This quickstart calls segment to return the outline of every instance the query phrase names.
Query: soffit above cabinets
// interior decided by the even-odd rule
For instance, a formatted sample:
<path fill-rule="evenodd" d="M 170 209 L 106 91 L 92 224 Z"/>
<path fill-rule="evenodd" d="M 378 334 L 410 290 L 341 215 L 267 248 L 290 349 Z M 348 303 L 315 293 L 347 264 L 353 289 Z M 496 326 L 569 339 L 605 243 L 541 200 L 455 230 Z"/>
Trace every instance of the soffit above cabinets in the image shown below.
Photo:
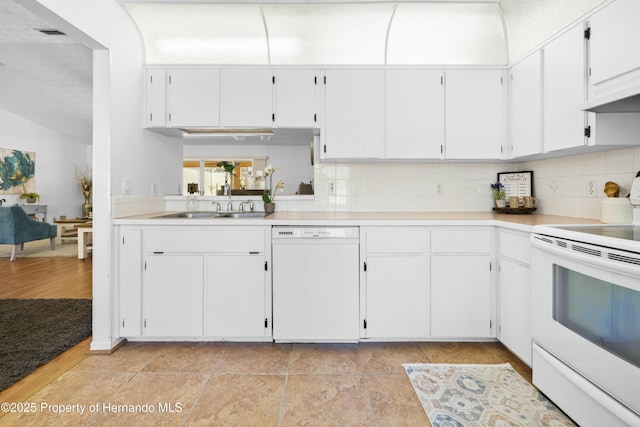
<path fill-rule="evenodd" d="M 507 65 L 507 44 L 500 6 L 497 1 L 432 1 L 387 2 L 383 1 L 353 2 L 278 2 L 254 4 L 248 3 L 194 2 L 152 2 L 120 1 L 121 5 L 130 15 L 140 30 L 145 44 L 147 65 L 211 65 L 234 64 L 271 65 L 407 65 Z"/>

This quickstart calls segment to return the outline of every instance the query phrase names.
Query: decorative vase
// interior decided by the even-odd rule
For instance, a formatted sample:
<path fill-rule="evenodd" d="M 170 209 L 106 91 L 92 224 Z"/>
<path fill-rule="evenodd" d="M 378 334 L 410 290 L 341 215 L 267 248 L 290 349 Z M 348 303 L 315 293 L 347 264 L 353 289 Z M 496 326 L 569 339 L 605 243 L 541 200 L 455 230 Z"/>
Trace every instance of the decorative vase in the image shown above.
<path fill-rule="evenodd" d="M 506 206 L 506 201 L 505 199 L 501 199 L 499 200 L 495 200 L 496 207 L 501 208 L 505 208 Z"/>
<path fill-rule="evenodd" d="M 88 200 L 85 200 L 81 207 L 82 211 L 82 217 L 84 218 L 88 218 L 89 216 L 89 208 L 93 206 L 92 205 Z"/>
<path fill-rule="evenodd" d="M 275 210 L 275 203 L 264 203 L 264 209 L 265 213 L 270 214 L 272 214 Z"/>
<path fill-rule="evenodd" d="M 31 197 L 26 199 L 26 202 L 31 204 L 35 204 L 37 200 L 36 198 L 31 198 Z"/>

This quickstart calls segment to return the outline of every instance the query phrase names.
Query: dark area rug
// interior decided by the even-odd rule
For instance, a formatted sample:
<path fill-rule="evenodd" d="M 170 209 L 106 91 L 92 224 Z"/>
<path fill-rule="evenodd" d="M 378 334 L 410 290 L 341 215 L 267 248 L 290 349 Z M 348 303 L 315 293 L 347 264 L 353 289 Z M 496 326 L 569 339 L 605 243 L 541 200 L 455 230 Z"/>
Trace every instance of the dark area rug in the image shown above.
<path fill-rule="evenodd" d="M 0 299 L 0 391 L 8 387 L 84 339 L 91 335 L 92 320 L 92 302 L 87 299 Z"/>

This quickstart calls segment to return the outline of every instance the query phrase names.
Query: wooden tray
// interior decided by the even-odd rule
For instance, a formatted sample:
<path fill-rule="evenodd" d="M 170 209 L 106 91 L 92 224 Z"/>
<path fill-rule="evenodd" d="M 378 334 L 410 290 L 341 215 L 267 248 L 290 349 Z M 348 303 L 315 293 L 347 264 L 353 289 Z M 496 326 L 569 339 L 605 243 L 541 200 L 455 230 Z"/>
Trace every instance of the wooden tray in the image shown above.
<path fill-rule="evenodd" d="M 511 214 L 530 214 L 534 212 L 537 208 L 536 207 L 530 208 L 526 208 L 522 207 L 514 208 L 505 207 L 505 208 L 494 207 L 493 210 L 494 211 L 498 213 Z"/>

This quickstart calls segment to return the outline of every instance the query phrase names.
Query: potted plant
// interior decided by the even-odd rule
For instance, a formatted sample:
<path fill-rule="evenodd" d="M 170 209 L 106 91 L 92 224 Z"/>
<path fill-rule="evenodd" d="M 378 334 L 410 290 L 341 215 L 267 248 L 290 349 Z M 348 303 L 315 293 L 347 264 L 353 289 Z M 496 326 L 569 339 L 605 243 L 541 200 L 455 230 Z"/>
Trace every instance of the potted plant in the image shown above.
<path fill-rule="evenodd" d="M 506 192 L 504 186 L 500 181 L 496 183 L 492 183 L 491 186 L 492 192 L 492 196 L 495 201 L 496 207 L 502 208 L 506 207 Z"/>
<path fill-rule="evenodd" d="M 262 196 L 264 204 L 264 209 L 265 213 L 269 214 L 275 212 L 275 205 L 274 201 L 275 195 L 276 190 L 283 191 L 285 187 L 284 183 L 281 179 L 277 181 L 275 187 L 273 185 L 273 174 L 279 170 L 277 167 L 270 165 L 265 168 L 265 177 L 269 177 L 269 189 L 264 191 L 266 192 Z"/>
<path fill-rule="evenodd" d="M 21 199 L 26 199 L 26 203 L 36 203 L 40 197 L 38 193 L 32 192 L 24 192 L 26 193 L 22 193 L 19 197 Z"/>

